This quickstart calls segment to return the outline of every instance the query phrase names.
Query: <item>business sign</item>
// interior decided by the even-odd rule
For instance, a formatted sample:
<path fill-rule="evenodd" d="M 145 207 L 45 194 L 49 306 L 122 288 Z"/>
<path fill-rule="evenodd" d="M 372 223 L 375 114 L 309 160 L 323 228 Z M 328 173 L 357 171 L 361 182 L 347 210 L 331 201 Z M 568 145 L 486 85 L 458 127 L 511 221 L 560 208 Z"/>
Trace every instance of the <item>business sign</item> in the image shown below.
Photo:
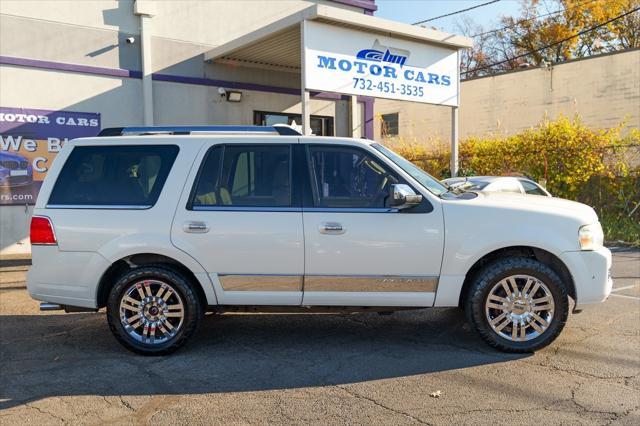
<path fill-rule="evenodd" d="M 81 137 L 96 136 L 100 130 L 100 113 L 91 113 L 0 107 L 0 205 L 17 205 L 34 204 L 43 180 L 55 157 L 67 140 Z"/>
<path fill-rule="evenodd" d="M 306 89 L 411 101 L 452 106 L 458 106 L 458 94 L 459 74 L 457 50 L 369 33 L 311 21 L 306 21 L 304 39 L 305 49 L 305 85 Z"/>

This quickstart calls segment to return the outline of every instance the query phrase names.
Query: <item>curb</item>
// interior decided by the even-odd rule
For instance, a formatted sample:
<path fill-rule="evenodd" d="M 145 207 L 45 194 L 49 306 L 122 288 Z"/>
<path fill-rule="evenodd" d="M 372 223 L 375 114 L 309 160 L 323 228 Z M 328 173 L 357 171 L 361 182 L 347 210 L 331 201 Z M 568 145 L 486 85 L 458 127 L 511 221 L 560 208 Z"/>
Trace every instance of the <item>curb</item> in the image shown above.
<path fill-rule="evenodd" d="M 608 247 L 611 252 L 614 253 L 640 253 L 640 248 L 629 247 L 621 246 L 618 246 L 614 247 Z"/>
<path fill-rule="evenodd" d="M 29 266 L 33 263 L 31 257 L 27 257 L 29 258 L 8 258 L 0 259 L 0 267 L 25 266 Z"/>

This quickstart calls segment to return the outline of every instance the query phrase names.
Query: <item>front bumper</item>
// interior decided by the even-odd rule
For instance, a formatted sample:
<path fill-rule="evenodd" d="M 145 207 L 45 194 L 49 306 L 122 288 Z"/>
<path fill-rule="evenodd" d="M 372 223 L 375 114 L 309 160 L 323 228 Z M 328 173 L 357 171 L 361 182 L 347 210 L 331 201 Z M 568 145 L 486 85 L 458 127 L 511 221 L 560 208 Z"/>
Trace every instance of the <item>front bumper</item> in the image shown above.
<path fill-rule="evenodd" d="M 562 253 L 561 257 L 572 276 L 574 282 L 576 293 L 576 301 L 575 309 L 579 310 L 590 304 L 600 303 L 607 299 L 611 292 L 613 284 L 610 271 L 612 263 L 612 256 L 610 250 L 604 247 L 594 251 L 571 251 Z"/>

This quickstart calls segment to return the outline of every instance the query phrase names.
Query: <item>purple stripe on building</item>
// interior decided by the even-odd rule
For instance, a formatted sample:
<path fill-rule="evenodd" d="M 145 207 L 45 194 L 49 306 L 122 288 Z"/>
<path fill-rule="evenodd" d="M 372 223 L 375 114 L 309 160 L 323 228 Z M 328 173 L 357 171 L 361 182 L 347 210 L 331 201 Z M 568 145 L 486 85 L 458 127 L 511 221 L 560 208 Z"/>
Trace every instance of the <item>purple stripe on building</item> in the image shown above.
<path fill-rule="evenodd" d="M 364 9 L 365 13 L 371 11 L 369 12 L 373 12 L 377 10 L 377 6 L 375 4 L 375 0 L 329 0 L 335 3 L 338 3 L 350 6 L 357 7 Z"/>
<path fill-rule="evenodd" d="M 74 72 L 115 77 L 136 78 L 142 78 L 142 72 L 138 71 L 115 68 L 111 68 L 91 66 L 40 60 L 5 56 L 0 56 L 0 64 L 21 66 L 60 71 Z"/>
<path fill-rule="evenodd" d="M 223 87 L 230 89 L 249 90 L 300 96 L 300 89 L 265 85 L 250 83 L 237 82 L 213 79 L 192 77 L 180 76 L 158 73 L 154 73 L 152 76 L 153 80 L 196 85 Z"/>
<path fill-rule="evenodd" d="M 113 77 L 142 79 L 142 71 L 81 65 L 14 57 L 0 56 L 0 64 L 28 67 L 48 70 L 72 72 Z M 152 80 L 159 81 L 186 84 L 219 87 L 224 87 L 229 89 L 246 90 L 300 96 L 300 89 L 241 82 L 182 76 L 158 73 L 153 73 Z M 365 107 L 365 137 L 373 139 L 373 98 L 358 96 L 358 102 L 363 102 Z M 351 96 L 334 93 L 313 91 L 309 93 L 313 98 L 331 100 L 349 100 Z"/>

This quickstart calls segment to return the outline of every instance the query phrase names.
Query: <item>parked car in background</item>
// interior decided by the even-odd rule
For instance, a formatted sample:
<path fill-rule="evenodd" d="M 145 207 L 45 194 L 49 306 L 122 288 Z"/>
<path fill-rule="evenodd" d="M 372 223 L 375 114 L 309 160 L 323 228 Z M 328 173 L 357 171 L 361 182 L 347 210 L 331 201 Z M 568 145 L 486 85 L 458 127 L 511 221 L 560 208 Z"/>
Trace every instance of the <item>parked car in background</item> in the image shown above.
<path fill-rule="evenodd" d="M 32 183 L 33 172 L 31 162 L 23 156 L 18 154 L 7 152 L 0 152 L 0 187 L 10 187 L 28 185 Z"/>
<path fill-rule="evenodd" d="M 503 177 L 497 176 L 472 176 L 470 177 L 455 177 L 442 180 L 444 184 L 453 189 L 460 189 L 468 191 L 503 192 L 547 196 L 552 196 L 548 191 L 535 181 L 524 177 L 513 177 L 507 176 Z"/>
<path fill-rule="evenodd" d="M 427 173 L 378 143 L 357 139 L 302 136 L 289 128 L 212 126 L 204 128 L 139 128 L 102 131 L 109 136 L 73 140 L 65 144 L 45 178 L 34 209 L 30 230 L 33 264 L 28 273 L 28 290 L 44 310 L 95 311 L 106 306 L 106 318 L 116 339 L 131 351 L 148 355 L 168 354 L 192 338 L 205 312 L 383 312 L 434 307 L 463 307 L 470 323 L 487 343 L 506 352 L 527 352 L 543 348 L 556 338 L 567 321 L 572 297 L 575 311 L 605 300 L 611 291 L 611 252 L 603 246 L 603 232 L 595 211 L 589 206 L 564 199 L 496 193 L 451 191 Z"/>

